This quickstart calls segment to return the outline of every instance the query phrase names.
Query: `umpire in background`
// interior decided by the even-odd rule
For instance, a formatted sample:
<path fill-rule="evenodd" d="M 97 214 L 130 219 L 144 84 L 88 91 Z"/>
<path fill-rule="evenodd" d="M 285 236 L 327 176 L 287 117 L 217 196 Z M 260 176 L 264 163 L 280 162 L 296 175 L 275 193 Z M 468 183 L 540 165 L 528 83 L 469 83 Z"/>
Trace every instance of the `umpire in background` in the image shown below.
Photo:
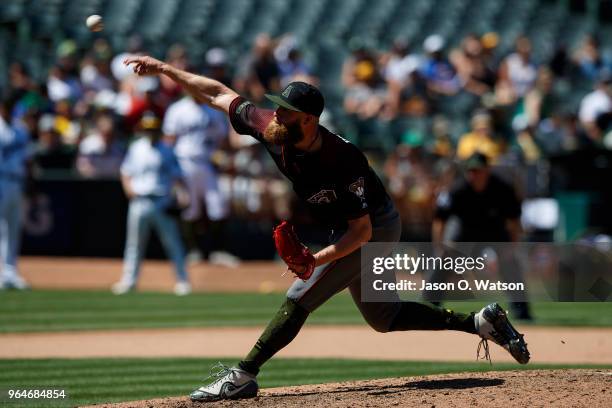
<path fill-rule="evenodd" d="M 486 248 L 486 243 L 509 242 L 519 242 L 522 230 L 520 224 L 521 202 L 515 189 L 499 177 L 492 173 L 487 156 L 477 151 L 462 163 L 465 175 L 450 191 L 442 192 L 437 198 L 432 230 L 432 241 L 435 247 L 439 247 L 442 242 L 461 242 L 478 243 L 472 249 L 473 255 Z M 502 251 L 496 255 L 500 258 L 500 272 L 502 276 L 517 276 L 520 266 L 512 250 Z M 531 318 L 527 302 L 512 302 L 511 307 L 516 318 L 530 320 Z M 429 280 L 435 281 L 442 276 L 435 273 Z"/>
<path fill-rule="evenodd" d="M 123 277 L 112 288 L 113 293 L 120 295 L 133 290 L 136 286 L 142 259 L 145 253 L 151 226 L 156 230 L 169 258 L 172 262 L 176 270 L 177 281 L 174 291 L 176 295 L 188 295 L 191 291 L 185 266 L 185 252 L 181 239 L 177 220 L 169 213 L 176 205 L 186 207 L 189 203 L 189 199 L 177 158 L 172 148 L 161 142 L 160 120 L 153 113 L 145 112 L 139 126 L 141 135 L 130 147 L 121 167 L 121 179 L 124 190 L 130 202 L 128 211 L 126 244 L 125 248 Z M 173 191 L 178 192 L 174 199 Z"/>

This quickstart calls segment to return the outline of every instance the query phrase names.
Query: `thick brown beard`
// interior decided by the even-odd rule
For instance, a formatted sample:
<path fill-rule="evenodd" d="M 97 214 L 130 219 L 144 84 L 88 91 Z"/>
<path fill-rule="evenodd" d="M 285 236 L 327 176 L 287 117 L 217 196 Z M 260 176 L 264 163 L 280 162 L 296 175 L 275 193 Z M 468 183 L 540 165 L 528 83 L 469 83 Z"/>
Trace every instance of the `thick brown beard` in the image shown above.
<path fill-rule="evenodd" d="M 303 134 L 299 125 L 289 126 L 280 123 L 274 118 L 266 127 L 263 135 L 266 142 L 277 145 L 285 145 L 294 144 L 303 139 Z"/>

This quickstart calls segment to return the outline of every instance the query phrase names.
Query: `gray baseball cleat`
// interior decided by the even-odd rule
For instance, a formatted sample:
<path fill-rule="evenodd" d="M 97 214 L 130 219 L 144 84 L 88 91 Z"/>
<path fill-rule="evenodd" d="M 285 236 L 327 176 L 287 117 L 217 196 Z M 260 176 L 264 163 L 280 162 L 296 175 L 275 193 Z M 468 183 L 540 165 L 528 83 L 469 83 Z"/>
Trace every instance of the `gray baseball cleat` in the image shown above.
<path fill-rule="evenodd" d="M 258 386 L 255 376 L 241 369 L 234 367 L 228 367 L 220 363 L 211 368 L 211 374 L 205 381 L 210 379 L 211 382 L 193 391 L 190 395 L 191 401 L 204 401 L 209 402 L 227 399 L 243 399 L 256 397 L 258 392 Z"/>
<path fill-rule="evenodd" d="M 530 354 L 522 335 L 514 328 L 507 318 L 507 314 L 499 304 L 494 303 L 485 307 L 474 316 L 477 333 L 482 339 L 478 347 L 477 354 L 477 358 L 479 357 L 481 346 L 484 350 L 484 358 L 490 361 L 490 358 L 487 340 L 490 340 L 507 350 L 513 356 L 515 360 L 521 364 L 527 364 L 530 358 Z"/>

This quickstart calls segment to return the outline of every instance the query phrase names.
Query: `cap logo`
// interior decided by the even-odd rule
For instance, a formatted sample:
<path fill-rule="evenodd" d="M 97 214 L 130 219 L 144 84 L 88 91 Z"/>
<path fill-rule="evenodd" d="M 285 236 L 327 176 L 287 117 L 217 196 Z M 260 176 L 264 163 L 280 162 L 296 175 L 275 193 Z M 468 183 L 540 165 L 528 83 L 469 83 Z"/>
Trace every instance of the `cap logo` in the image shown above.
<path fill-rule="evenodd" d="M 292 86 L 290 84 L 281 94 L 283 97 L 288 98 L 289 98 L 290 94 L 292 90 Z"/>

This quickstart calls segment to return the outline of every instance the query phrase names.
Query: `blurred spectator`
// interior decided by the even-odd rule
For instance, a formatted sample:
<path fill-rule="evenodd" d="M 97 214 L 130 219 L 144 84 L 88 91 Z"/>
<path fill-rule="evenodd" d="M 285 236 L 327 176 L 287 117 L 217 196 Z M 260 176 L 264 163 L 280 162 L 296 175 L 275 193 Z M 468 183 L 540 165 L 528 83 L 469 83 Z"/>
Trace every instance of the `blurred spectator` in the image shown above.
<path fill-rule="evenodd" d="M 404 223 L 410 225 L 411 232 L 423 238 L 428 236 L 429 223 L 432 218 L 432 211 L 436 184 L 434 170 L 433 171 L 434 159 L 424 150 L 424 138 L 422 134 L 412 130 L 408 130 L 403 135 L 400 143 L 385 164 L 384 170 L 388 181 L 389 191 L 396 204 Z"/>
<path fill-rule="evenodd" d="M 67 99 L 74 102 L 82 96 L 82 87 L 78 77 L 78 73 L 76 63 L 76 44 L 71 40 L 65 40 L 58 48 L 58 61 L 56 65 L 50 69 L 47 81 L 48 97 L 54 102 Z"/>
<path fill-rule="evenodd" d="M 108 112 L 99 113 L 96 119 L 96 127 L 93 132 L 83 139 L 79 146 L 78 155 L 76 164 L 79 174 L 84 177 L 91 178 L 114 178 L 119 176 L 119 171 L 126 149 L 124 144 L 117 139 L 113 116 Z"/>
<path fill-rule="evenodd" d="M 98 57 L 87 57 L 83 62 L 81 66 L 81 82 L 86 91 L 100 92 L 101 91 L 113 89 L 113 81 L 110 75 L 110 66 L 108 65 L 108 61 L 103 60 Z"/>
<path fill-rule="evenodd" d="M 281 78 L 281 86 L 283 87 L 297 78 L 307 77 L 311 76 L 311 70 L 307 64 L 303 60 L 300 50 L 296 48 L 292 48 L 288 53 L 286 58 L 279 61 L 279 67 Z"/>
<path fill-rule="evenodd" d="M 438 157 L 445 158 L 452 158 L 455 154 L 453 141 L 450 132 L 448 119 L 441 115 L 437 115 L 433 117 L 432 126 L 433 142 L 430 148 L 431 153 Z"/>
<path fill-rule="evenodd" d="M 459 159 L 464 160 L 478 152 L 484 154 L 491 163 L 495 162 L 505 150 L 504 143 L 493 134 L 492 122 L 491 117 L 487 112 L 478 112 L 473 117 L 471 123 L 472 127 L 472 131 L 462 136 L 458 142 L 457 155 Z"/>
<path fill-rule="evenodd" d="M 107 43 L 104 41 L 97 40 L 93 45 L 94 52 L 86 57 L 81 64 L 80 79 L 85 91 L 91 91 L 95 93 L 107 90 L 114 91 L 114 84 L 110 66 L 111 51 Z"/>
<path fill-rule="evenodd" d="M 501 104 L 511 104 L 526 95 L 529 90 L 533 87 L 537 77 L 537 67 L 531 57 L 531 41 L 526 37 L 519 37 L 516 41 L 515 52 L 504 59 L 500 67 L 498 84 L 496 92 L 497 92 L 498 100 Z"/>
<path fill-rule="evenodd" d="M 50 99 L 55 102 L 56 101 L 70 99 L 77 99 L 80 93 L 78 82 L 75 79 L 68 77 L 66 73 L 59 67 L 54 67 L 49 71 L 49 75 L 47 83 L 48 94 Z"/>
<path fill-rule="evenodd" d="M 582 75 L 590 80 L 597 80 L 600 74 L 604 71 L 608 71 L 612 68 L 612 64 L 602 55 L 600 48 L 600 43 L 597 37 L 593 34 L 589 34 L 584 39 L 582 43 L 573 56 L 574 63 L 578 66 Z"/>
<path fill-rule="evenodd" d="M 352 39 L 353 53 L 344 63 L 342 71 L 342 82 L 346 88 L 346 92 L 344 102 L 344 107 L 347 113 L 356 115 L 360 119 L 370 119 L 376 117 L 381 111 L 385 103 L 387 90 L 381 76 L 375 55 L 366 48 L 365 44 L 360 43 L 358 39 Z"/>
<path fill-rule="evenodd" d="M 541 151 L 536 141 L 533 128 L 529 126 L 525 122 L 516 128 L 516 146 L 519 150 L 521 163 L 534 164 L 541 159 Z"/>
<path fill-rule="evenodd" d="M 60 136 L 55 127 L 55 117 L 49 114 L 45 114 L 40 118 L 38 128 L 38 141 L 35 150 L 35 161 L 38 167 L 43 170 L 70 170 L 73 168 L 75 156 L 75 147 L 64 144 Z"/>
<path fill-rule="evenodd" d="M 394 118 L 402 109 L 402 105 L 404 101 L 409 100 L 412 93 L 418 86 L 419 76 L 418 71 L 421 63 L 421 59 L 418 55 L 409 53 L 409 47 L 407 43 L 399 39 L 395 41 L 387 59 L 384 70 L 384 77 L 387 83 L 388 89 L 388 96 L 386 106 L 386 118 Z M 409 111 L 413 112 L 414 108 Z"/>
<path fill-rule="evenodd" d="M 499 37 L 497 33 L 493 32 L 487 32 L 481 36 L 480 40 L 482 49 L 481 53 L 483 62 L 484 62 L 488 69 L 494 71 L 492 72 L 497 72 L 498 64 L 499 62 L 496 56 L 496 51 L 499 44 Z"/>
<path fill-rule="evenodd" d="M 524 111 L 526 116 L 527 124 L 532 127 L 536 127 L 541 120 L 549 118 L 558 108 L 559 100 L 553 92 L 553 85 L 554 79 L 552 71 L 547 67 L 541 67 L 538 72 L 538 77 L 534 88 L 525 95 L 524 104 Z"/>
<path fill-rule="evenodd" d="M 603 133 L 609 128 L 611 122 L 612 102 L 612 73 L 607 71 L 601 73 L 596 84 L 594 91 L 586 95 L 580 103 L 579 116 L 580 121 L 584 127 L 587 134 L 593 141 L 601 141 Z"/>
<path fill-rule="evenodd" d="M 59 134 L 63 143 L 70 145 L 75 145 L 79 142 L 81 134 L 81 126 L 79 121 L 75 120 L 73 112 L 73 107 L 69 99 L 64 99 L 56 102 L 55 105 L 55 129 Z"/>
<path fill-rule="evenodd" d="M 482 95 L 492 90 L 496 81 L 496 74 L 487 64 L 483 54 L 483 48 L 479 37 L 474 34 L 468 34 L 463 40 L 460 48 L 452 51 L 450 55 L 450 60 L 455 69 L 464 89 L 469 92 L 478 95 Z"/>
<path fill-rule="evenodd" d="M 166 76 L 159 76 L 159 99 L 157 104 L 166 109 L 172 102 L 181 97 L 182 93 L 181 87 L 175 82 Z M 185 47 L 179 44 L 174 44 L 167 50 L 165 61 L 169 64 L 179 69 L 186 70 L 189 68 L 188 56 Z M 163 113 L 158 109 L 155 113 L 159 115 Z"/>
<path fill-rule="evenodd" d="M 549 63 L 549 66 L 552 72 L 555 77 L 566 77 L 570 74 L 572 66 L 570 59 L 568 55 L 567 46 L 562 43 L 557 46 L 553 55 Z"/>
<path fill-rule="evenodd" d="M 137 35 L 134 35 L 128 38 L 125 52 L 121 52 L 113 57 L 110 65 L 113 76 L 117 81 L 122 81 L 127 78 L 134 75 L 133 70 L 125 65 L 124 65 L 123 61 L 128 57 L 133 54 L 137 54 L 142 52 L 142 41 L 141 37 Z"/>
<path fill-rule="evenodd" d="M 14 62 L 10 64 L 8 71 L 8 76 L 10 87 L 5 95 L 2 95 L 3 99 L 9 101 L 12 105 L 27 93 L 35 89 L 36 87 L 35 83 L 31 77 L 25 65 L 19 62 Z M 10 115 L 13 112 L 9 112 Z"/>
<path fill-rule="evenodd" d="M 422 68 L 422 74 L 427 81 L 428 88 L 433 94 L 448 95 L 455 95 L 460 89 L 460 81 L 454 68 L 442 52 L 445 46 L 445 41 L 443 37 L 437 34 L 433 34 L 426 38 L 423 44 L 423 48 L 427 55 Z"/>
<path fill-rule="evenodd" d="M 223 48 L 217 47 L 216 48 L 212 48 L 207 51 L 205 56 L 206 62 L 206 75 L 230 87 L 232 80 L 228 68 L 227 52 Z"/>
<path fill-rule="evenodd" d="M 116 108 L 117 113 L 124 117 L 124 125 L 129 129 L 134 129 L 145 111 L 151 111 L 159 116 L 163 115 L 165 109 L 162 102 L 157 97 L 156 91 L 159 89 L 159 83 L 156 78 L 150 77 L 138 77 L 133 76 L 124 80 L 121 84 L 121 89 L 117 97 Z"/>
<path fill-rule="evenodd" d="M 580 145 L 578 134 L 578 121 L 576 115 L 571 113 L 554 112 L 550 118 L 542 120 L 536 133 L 536 141 L 546 156 L 551 156 L 570 151 L 576 150 Z"/>
<path fill-rule="evenodd" d="M 251 54 L 247 58 L 240 66 L 244 67 L 237 80 L 236 86 L 239 91 L 246 91 L 247 95 L 255 102 L 261 102 L 264 98 L 264 93 L 272 93 L 280 91 L 280 70 L 273 53 L 274 49 L 272 40 L 268 34 L 259 34 L 256 38 Z"/>

